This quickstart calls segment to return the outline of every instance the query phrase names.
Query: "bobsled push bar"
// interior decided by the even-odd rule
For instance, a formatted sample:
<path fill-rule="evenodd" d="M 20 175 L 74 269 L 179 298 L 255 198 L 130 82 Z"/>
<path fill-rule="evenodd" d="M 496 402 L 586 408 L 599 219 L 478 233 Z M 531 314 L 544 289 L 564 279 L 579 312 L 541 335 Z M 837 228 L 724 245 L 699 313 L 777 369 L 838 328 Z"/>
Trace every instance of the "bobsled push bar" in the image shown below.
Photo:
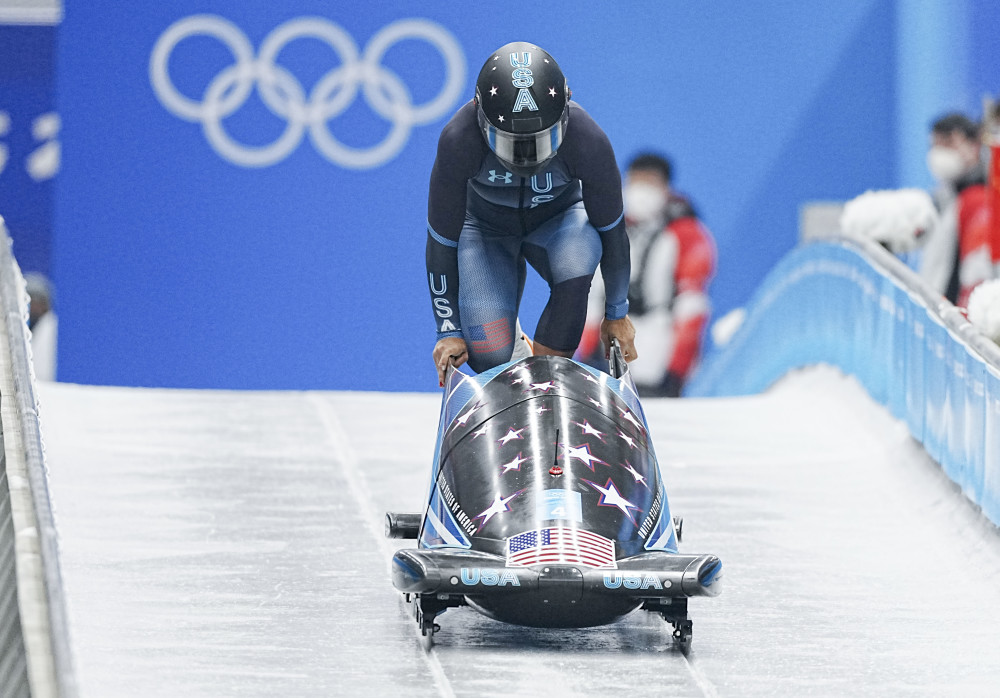
<path fill-rule="evenodd" d="M 618 380 L 624 374 L 627 369 L 627 362 L 624 360 L 619 343 L 618 338 L 612 338 L 612 346 L 609 352 L 609 374 Z"/>
<path fill-rule="evenodd" d="M 506 566 L 504 558 L 471 550 L 435 550 L 403 549 L 393 556 L 392 575 L 394 587 L 405 593 L 479 595 L 498 595 L 536 591 L 544 588 L 555 591 L 557 587 L 564 587 L 566 592 L 588 593 L 645 599 L 718 595 L 720 588 L 721 561 L 715 555 L 689 555 L 651 551 L 618 560 L 616 568 L 595 568 L 583 566 L 555 564 L 529 567 Z"/>

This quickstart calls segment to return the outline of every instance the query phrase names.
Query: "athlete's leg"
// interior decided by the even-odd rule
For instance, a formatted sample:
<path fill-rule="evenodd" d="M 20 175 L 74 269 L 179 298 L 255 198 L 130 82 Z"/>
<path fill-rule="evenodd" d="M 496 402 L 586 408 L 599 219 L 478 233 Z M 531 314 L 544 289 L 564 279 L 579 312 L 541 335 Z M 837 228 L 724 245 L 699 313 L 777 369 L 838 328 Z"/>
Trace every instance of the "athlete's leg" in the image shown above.
<path fill-rule="evenodd" d="M 578 346 L 586 320 L 587 303 L 591 280 L 600 260 L 602 247 L 599 234 L 589 222 L 583 204 L 579 203 L 542 225 L 526 237 L 522 249 L 527 260 L 550 285 L 550 298 L 540 318 L 534 338 L 536 354 L 547 353 L 571 357 Z"/>
<path fill-rule="evenodd" d="M 483 225 L 481 221 L 468 217 L 459 240 L 458 255 L 460 285 L 459 290 L 459 305 L 463 334 L 469 354 L 469 366 L 478 373 L 509 361 L 513 350 L 519 288 L 519 241 L 516 236 L 502 234 Z"/>

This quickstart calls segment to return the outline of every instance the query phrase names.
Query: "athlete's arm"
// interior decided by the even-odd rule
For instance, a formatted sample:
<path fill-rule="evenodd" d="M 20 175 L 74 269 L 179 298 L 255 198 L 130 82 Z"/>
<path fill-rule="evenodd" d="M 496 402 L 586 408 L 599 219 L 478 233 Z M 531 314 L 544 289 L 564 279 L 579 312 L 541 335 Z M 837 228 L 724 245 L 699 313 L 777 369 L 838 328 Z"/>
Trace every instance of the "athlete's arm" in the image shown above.
<path fill-rule="evenodd" d="M 628 311 L 628 288 L 630 272 L 629 244 L 624 223 L 621 176 L 612 147 L 605 133 L 581 107 L 572 102 L 565 144 L 559 151 L 565 155 L 571 174 L 581 180 L 583 200 L 590 222 L 599 232 L 602 244 L 601 271 L 605 287 L 605 318 L 612 321 L 624 318 Z"/>
<path fill-rule="evenodd" d="M 482 151 L 485 145 L 476 125 L 474 106 L 471 102 L 461 108 L 444 128 L 438 142 L 437 154 L 430 178 L 426 251 L 426 271 L 437 327 L 438 338 L 462 336 L 458 302 L 459 285 L 457 251 L 459 238 L 465 219 L 467 182 L 476 173 L 482 161 Z"/>
<path fill-rule="evenodd" d="M 605 288 L 605 317 L 601 324 L 600 334 L 607 352 L 612 338 L 618 338 L 625 359 L 632 362 L 637 356 L 634 341 L 635 329 L 627 316 L 630 269 L 629 244 L 624 222 L 621 177 L 611 144 L 605 133 L 581 107 L 572 102 L 566 139 L 560 151 L 564 156 L 571 174 L 581 181 L 583 200 L 589 220 L 599 233 L 602 245 L 600 266 Z"/>

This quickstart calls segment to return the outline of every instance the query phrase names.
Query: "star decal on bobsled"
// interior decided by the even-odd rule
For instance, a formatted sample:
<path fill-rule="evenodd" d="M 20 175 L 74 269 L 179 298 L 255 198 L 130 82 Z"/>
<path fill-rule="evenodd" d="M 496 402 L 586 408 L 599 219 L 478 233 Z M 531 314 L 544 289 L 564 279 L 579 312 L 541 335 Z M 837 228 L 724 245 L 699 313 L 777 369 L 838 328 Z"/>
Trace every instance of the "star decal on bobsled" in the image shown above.
<path fill-rule="evenodd" d="M 604 434 L 590 425 L 586 419 L 582 422 L 572 422 L 577 426 L 581 427 L 583 434 L 595 436 L 604 443 Z"/>
<path fill-rule="evenodd" d="M 481 531 L 484 526 L 488 523 L 493 516 L 507 512 L 512 510 L 508 503 L 521 494 L 525 490 L 520 490 L 505 498 L 499 493 L 496 494 L 492 503 L 488 508 L 472 519 L 475 520 L 481 520 L 478 530 Z"/>
<path fill-rule="evenodd" d="M 631 448 L 633 449 L 637 448 L 633 438 L 627 435 L 620 430 L 618 430 L 618 436 L 628 443 Z"/>
<path fill-rule="evenodd" d="M 639 511 L 641 508 L 627 500 L 623 497 L 617 489 L 611 478 L 608 479 L 604 487 L 585 479 L 583 481 L 602 494 L 598 504 L 600 506 L 617 507 L 634 525 L 638 525 L 630 510 L 634 510 Z"/>
<path fill-rule="evenodd" d="M 516 430 L 509 426 L 508 433 L 496 441 L 502 446 L 512 440 L 517 440 L 525 438 L 520 433 L 526 429 L 524 428 Z"/>
<path fill-rule="evenodd" d="M 475 405 L 462 415 L 455 419 L 456 423 L 461 426 L 465 426 L 468 421 L 475 412 L 483 407 L 485 403 L 481 401 L 477 401 Z"/>
<path fill-rule="evenodd" d="M 505 372 L 505 374 L 511 377 L 510 385 L 514 386 L 523 384 L 527 380 L 531 378 L 531 371 L 527 366 L 519 364 Z"/>
<path fill-rule="evenodd" d="M 520 471 L 520 465 L 531 459 L 521 457 L 523 452 L 519 452 L 513 460 L 507 463 L 501 465 L 502 470 L 502 474 L 505 474 L 511 470 L 516 470 Z"/>
<path fill-rule="evenodd" d="M 602 402 L 591 397 L 588 397 L 588 400 L 597 407 L 599 408 L 603 408 L 603 404 Z"/>
<path fill-rule="evenodd" d="M 540 391 L 546 393 L 551 389 L 555 387 L 553 381 L 548 381 L 541 383 L 531 383 L 525 391 L 525 392 L 532 391 Z"/>
<path fill-rule="evenodd" d="M 635 417 L 629 409 L 618 408 L 619 412 L 621 413 L 622 417 L 634 425 L 641 433 L 645 431 L 644 427 Z"/>
<path fill-rule="evenodd" d="M 648 489 L 649 489 L 645 476 L 641 475 L 631 464 L 627 459 L 624 464 L 620 465 L 627 470 L 634 478 L 635 482 L 640 483 Z"/>
<path fill-rule="evenodd" d="M 482 427 L 476 431 L 472 432 L 472 437 L 475 438 L 485 435 L 488 429 L 488 424 L 484 423 Z"/>
<path fill-rule="evenodd" d="M 593 472 L 594 468 L 593 463 L 599 463 L 607 465 L 604 461 L 591 454 L 589 444 L 584 444 L 580 446 L 572 446 L 565 444 L 563 446 L 565 459 L 570 459 L 575 458 L 581 461 Z"/>

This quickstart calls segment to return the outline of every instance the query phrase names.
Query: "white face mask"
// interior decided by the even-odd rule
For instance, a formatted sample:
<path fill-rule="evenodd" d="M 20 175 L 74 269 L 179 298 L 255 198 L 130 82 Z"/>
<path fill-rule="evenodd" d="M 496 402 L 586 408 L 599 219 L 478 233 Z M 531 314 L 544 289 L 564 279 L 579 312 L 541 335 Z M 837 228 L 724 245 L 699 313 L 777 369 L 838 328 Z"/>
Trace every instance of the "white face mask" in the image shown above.
<path fill-rule="evenodd" d="M 931 148 L 927 155 L 927 166 L 931 174 L 940 182 L 949 184 L 955 182 L 966 170 L 965 164 L 960 154 L 952 148 L 939 145 Z"/>
<path fill-rule="evenodd" d="M 667 200 L 665 192 L 661 189 L 647 182 L 634 182 L 626 185 L 623 193 L 625 214 L 628 219 L 637 223 L 653 221 L 663 213 Z"/>

